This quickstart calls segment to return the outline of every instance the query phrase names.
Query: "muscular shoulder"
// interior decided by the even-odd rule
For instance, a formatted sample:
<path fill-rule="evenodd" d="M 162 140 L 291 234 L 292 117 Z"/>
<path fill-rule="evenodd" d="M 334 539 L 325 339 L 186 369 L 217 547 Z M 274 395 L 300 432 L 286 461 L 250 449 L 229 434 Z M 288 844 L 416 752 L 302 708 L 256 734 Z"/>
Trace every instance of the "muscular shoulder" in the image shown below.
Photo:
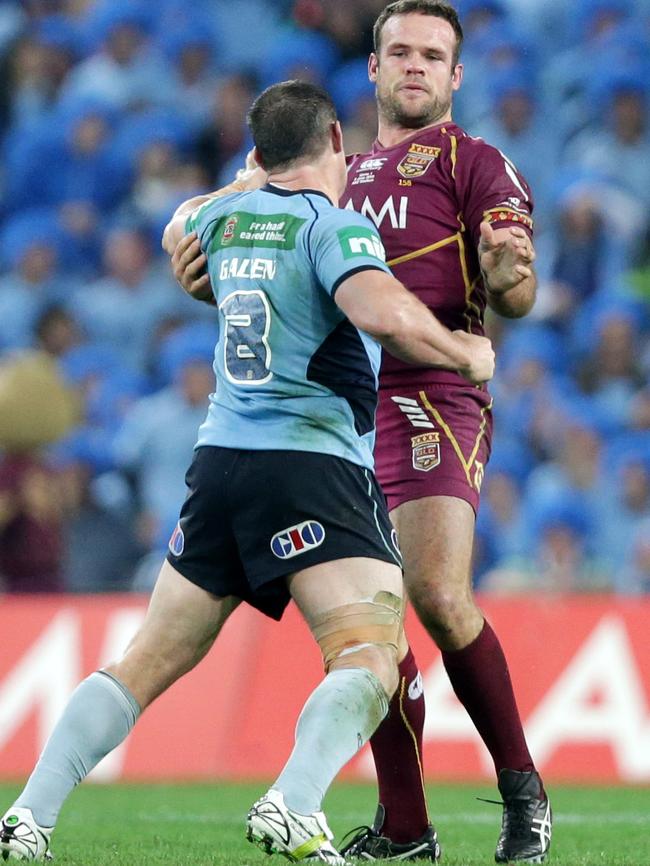
<path fill-rule="evenodd" d="M 215 198 L 208 201 L 196 208 L 189 216 L 186 221 L 185 228 L 186 232 L 196 231 L 200 238 L 204 237 L 224 213 L 235 209 L 237 204 L 249 194 L 245 193 L 237 192 Z"/>
<path fill-rule="evenodd" d="M 454 182 L 468 228 L 478 240 L 478 227 L 482 219 L 502 225 L 521 225 L 528 230 L 532 230 L 533 194 L 525 178 L 505 153 L 481 138 L 472 136 L 460 128 L 453 126 L 449 132 L 452 142 L 451 160 Z"/>

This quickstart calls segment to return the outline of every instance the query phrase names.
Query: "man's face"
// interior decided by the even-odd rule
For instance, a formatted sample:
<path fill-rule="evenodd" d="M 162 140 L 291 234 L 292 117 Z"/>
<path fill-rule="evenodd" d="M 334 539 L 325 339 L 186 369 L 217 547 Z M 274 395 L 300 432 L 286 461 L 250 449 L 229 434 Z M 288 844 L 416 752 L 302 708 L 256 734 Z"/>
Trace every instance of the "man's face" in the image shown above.
<path fill-rule="evenodd" d="M 418 129 L 450 118 L 452 93 L 460 87 L 462 76 L 462 65 L 451 66 L 457 37 L 447 20 L 417 12 L 390 17 L 382 29 L 379 55 L 371 54 L 369 62 L 369 79 L 376 83 L 378 107 L 381 118 L 400 127 Z"/>

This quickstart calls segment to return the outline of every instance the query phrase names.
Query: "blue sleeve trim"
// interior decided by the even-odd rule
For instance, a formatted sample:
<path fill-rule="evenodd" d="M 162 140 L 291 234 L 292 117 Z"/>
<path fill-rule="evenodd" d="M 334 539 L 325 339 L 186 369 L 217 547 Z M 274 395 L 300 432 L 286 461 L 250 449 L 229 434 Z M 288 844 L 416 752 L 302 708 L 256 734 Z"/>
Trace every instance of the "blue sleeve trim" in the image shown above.
<path fill-rule="evenodd" d="M 334 298 L 336 291 L 343 282 L 350 277 L 360 272 L 368 270 L 378 270 L 384 273 L 389 273 L 389 271 L 378 265 L 369 264 L 365 264 L 356 267 L 348 271 L 339 277 L 333 285 L 330 293 L 332 298 Z"/>

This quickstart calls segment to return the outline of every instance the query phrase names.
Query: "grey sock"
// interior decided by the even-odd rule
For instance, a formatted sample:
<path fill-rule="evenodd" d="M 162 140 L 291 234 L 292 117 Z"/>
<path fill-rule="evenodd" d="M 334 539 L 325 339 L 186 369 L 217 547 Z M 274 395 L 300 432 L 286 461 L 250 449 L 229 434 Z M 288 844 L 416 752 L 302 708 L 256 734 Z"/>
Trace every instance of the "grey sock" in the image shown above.
<path fill-rule="evenodd" d="M 289 809 L 305 815 L 320 810 L 324 794 L 338 772 L 368 740 L 388 711 L 387 697 L 377 677 L 365 668 L 333 670 L 311 694 L 304 706 L 297 723 L 295 746 L 288 761 L 273 787 L 281 791 Z"/>
<path fill-rule="evenodd" d="M 38 824 L 47 828 L 54 826 L 63 802 L 74 787 L 83 780 L 102 758 L 123 741 L 132 728 L 140 713 L 140 707 L 127 688 L 111 675 L 104 672 L 95 672 L 80 684 L 73 693 L 60 719 L 54 729 L 23 791 L 14 805 L 29 808 Z"/>

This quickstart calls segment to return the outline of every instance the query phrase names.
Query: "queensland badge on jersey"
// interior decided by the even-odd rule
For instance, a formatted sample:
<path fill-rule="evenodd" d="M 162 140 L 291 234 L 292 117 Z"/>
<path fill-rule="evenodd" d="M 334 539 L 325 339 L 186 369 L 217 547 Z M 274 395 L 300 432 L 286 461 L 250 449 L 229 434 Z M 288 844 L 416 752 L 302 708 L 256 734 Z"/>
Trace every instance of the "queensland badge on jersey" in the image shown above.
<path fill-rule="evenodd" d="M 398 173 L 404 177 L 410 179 L 422 176 L 439 155 L 441 151 L 440 147 L 427 146 L 416 143 L 411 144 L 407 153 L 400 161 L 397 166 Z"/>
<path fill-rule="evenodd" d="M 434 468 L 440 464 L 440 447 L 439 440 L 440 434 L 437 432 L 428 432 L 417 436 L 411 437 L 412 447 L 412 464 L 414 469 L 427 472 Z"/>

